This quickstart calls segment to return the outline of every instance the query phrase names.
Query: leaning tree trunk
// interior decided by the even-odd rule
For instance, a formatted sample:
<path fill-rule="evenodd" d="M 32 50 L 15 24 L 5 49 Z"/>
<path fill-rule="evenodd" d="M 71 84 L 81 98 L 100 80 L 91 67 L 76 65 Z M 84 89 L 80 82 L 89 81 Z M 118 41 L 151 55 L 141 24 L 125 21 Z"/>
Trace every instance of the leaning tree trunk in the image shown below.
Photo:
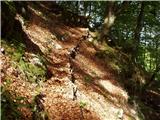
<path fill-rule="evenodd" d="M 127 8 L 130 3 L 130 1 L 124 1 L 120 6 L 116 6 L 116 5 L 114 1 L 107 1 L 106 4 L 105 18 L 104 21 L 102 28 L 102 31 L 100 37 L 100 41 L 104 41 L 107 36 L 108 36 L 110 29 L 114 23 L 117 16 L 121 14 L 121 12 Z"/>

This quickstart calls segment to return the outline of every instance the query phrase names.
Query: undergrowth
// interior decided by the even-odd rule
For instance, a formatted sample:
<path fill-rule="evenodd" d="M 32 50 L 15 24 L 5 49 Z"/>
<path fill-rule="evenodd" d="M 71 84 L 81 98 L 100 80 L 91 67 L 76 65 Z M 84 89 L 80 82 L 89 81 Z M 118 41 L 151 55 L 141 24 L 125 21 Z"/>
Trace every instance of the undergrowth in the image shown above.
<path fill-rule="evenodd" d="M 14 100 L 13 96 L 10 93 L 5 87 L 6 86 L 2 87 L 1 88 L 1 114 L 0 116 L 2 120 L 19 120 L 23 119 L 23 116 L 20 110 L 19 109 L 23 107 L 25 107 L 29 108 L 30 106 L 29 104 L 25 104 L 20 101 L 25 100 L 27 99 L 23 97 L 19 97 L 21 96 L 15 98 Z"/>
<path fill-rule="evenodd" d="M 11 66 L 14 68 L 18 69 L 19 72 L 22 76 L 24 78 L 29 82 L 38 82 L 42 80 L 42 81 L 45 80 L 46 70 L 45 66 L 43 63 L 42 66 L 38 66 L 34 64 L 33 64 L 26 60 L 27 58 L 24 57 L 25 51 L 25 45 L 22 43 L 18 43 L 17 47 L 16 45 L 15 47 L 15 43 L 6 41 L 4 40 L 2 40 L 2 48 L 3 46 L 5 50 L 5 54 L 9 56 L 11 60 Z M 39 60 L 43 61 L 44 60 L 40 60 L 43 59 L 42 57 L 37 55 Z"/>
<path fill-rule="evenodd" d="M 24 57 L 26 47 L 21 38 L 19 36 L 19 39 L 12 39 L 8 40 L 4 39 L 1 40 L 1 47 L 4 48 L 4 55 L 9 57 L 10 61 L 10 67 L 11 67 L 18 71 L 18 76 L 20 76 L 21 80 L 22 80 L 33 83 L 38 83 L 45 80 L 46 73 L 46 69 L 44 64 L 43 61 L 43 57 L 38 55 L 35 56 L 42 62 L 42 65 L 40 66 L 33 64 L 30 62 L 26 60 L 29 58 Z M 14 94 L 10 94 L 10 91 L 8 91 L 8 88 L 12 82 L 12 77 L 6 74 L 4 80 L 3 85 L 1 88 L 1 112 L 0 116 L 2 120 L 22 120 L 24 116 L 23 115 L 20 110 L 23 107 L 27 108 L 32 109 L 33 104 L 27 104 L 20 101 L 26 101 L 27 98 L 22 97 L 20 96 L 16 96 L 16 95 L 13 97 Z"/>

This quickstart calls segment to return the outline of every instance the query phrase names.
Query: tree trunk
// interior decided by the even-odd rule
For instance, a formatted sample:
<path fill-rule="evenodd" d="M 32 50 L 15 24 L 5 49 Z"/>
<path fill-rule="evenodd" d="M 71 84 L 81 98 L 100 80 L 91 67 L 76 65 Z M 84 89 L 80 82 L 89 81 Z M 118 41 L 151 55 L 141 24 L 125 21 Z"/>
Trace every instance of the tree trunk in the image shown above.
<path fill-rule="evenodd" d="M 76 12 L 78 15 L 79 11 L 79 1 L 76 1 Z"/>
<path fill-rule="evenodd" d="M 140 41 L 140 34 L 141 36 L 140 32 L 142 31 L 144 19 L 144 9 L 145 7 L 144 2 L 141 2 L 141 7 L 140 12 L 137 18 L 137 24 L 135 30 L 134 38 L 135 42 L 135 46 L 133 50 L 133 59 L 135 60 L 136 57 L 138 52 L 138 48 Z"/>
<path fill-rule="evenodd" d="M 92 2 L 90 2 L 89 7 L 89 15 L 88 16 L 92 15 L 91 14 L 91 10 Z"/>
<path fill-rule="evenodd" d="M 106 14 L 102 28 L 102 31 L 100 36 L 100 40 L 102 41 L 104 40 L 106 36 L 108 36 L 110 29 L 114 23 L 116 18 L 121 12 L 127 8 L 130 2 L 126 1 L 123 2 L 120 7 L 116 7 L 115 2 L 113 1 L 107 1 L 106 3 L 106 7 L 105 16 Z"/>
<path fill-rule="evenodd" d="M 106 12 L 106 16 L 104 20 L 102 32 L 101 36 L 101 40 L 103 40 L 105 36 L 107 36 L 109 32 L 110 27 L 112 26 L 114 22 L 116 17 L 114 13 L 114 1 L 108 1 L 107 3 Z"/>

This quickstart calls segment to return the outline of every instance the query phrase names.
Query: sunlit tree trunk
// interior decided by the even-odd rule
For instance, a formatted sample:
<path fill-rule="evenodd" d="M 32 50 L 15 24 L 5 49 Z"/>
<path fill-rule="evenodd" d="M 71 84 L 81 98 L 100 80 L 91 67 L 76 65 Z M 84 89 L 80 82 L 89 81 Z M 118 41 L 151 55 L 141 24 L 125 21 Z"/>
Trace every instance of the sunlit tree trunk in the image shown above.
<path fill-rule="evenodd" d="M 103 40 L 105 35 L 106 36 L 109 32 L 110 28 L 113 24 L 115 20 L 116 17 L 114 13 L 114 1 L 109 1 L 107 2 L 106 13 L 105 12 L 106 16 L 104 20 L 102 33 L 101 34 L 101 38 L 99 38 Z"/>
<path fill-rule="evenodd" d="M 113 25 L 117 16 L 124 10 L 127 8 L 130 2 L 126 1 L 125 1 L 119 6 L 120 7 L 116 6 L 115 1 L 107 1 L 106 4 L 106 9 L 104 22 L 102 27 L 102 31 L 100 36 L 100 40 L 103 41 L 105 39 L 105 35 L 106 37 L 109 33 L 110 29 Z"/>

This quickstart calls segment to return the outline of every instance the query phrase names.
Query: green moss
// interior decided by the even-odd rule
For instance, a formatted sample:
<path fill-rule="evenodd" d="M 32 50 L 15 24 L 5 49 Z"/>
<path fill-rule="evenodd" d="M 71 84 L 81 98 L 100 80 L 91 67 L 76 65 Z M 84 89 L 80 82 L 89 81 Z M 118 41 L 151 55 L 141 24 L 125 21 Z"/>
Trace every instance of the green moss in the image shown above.
<path fill-rule="evenodd" d="M 22 43 L 20 43 L 16 40 L 13 41 L 17 42 L 18 46 L 14 46 L 16 45 L 12 43 L 14 42 L 9 42 L 6 40 L 2 40 L 2 48 L 3 46 L 5 50 L 5 54 L 9 56 L 11 58 L 12 62 L 12 67 L 17 68 L 18 68 L 18 69 L 25 77 L 27 81 L 32 82 L 37 82 L 45 79 L 46 71 L 46 69 L 44 65 L 40 66 L 35 66 L 37 65 L 32 64 L 29 62 L 23 60 L 22 57 L 24 56 L 25 50 L 25 45 Z M 39 56 L 39 58 L 42 62 L 43 64 L 44 58 L 40 56 Z"/>
<path fill-rule="evenodd" d="M 21 59 L 18 64 L 19 69 L 24 73 L 27 78 L 28 81 L 31 82 L 38 82 L 42 80 L 42 81 L 45 80 L 45 76 L 46 72 L 45 68 L 40 67 L 35 65 L 28 62 L 26 62 Z"/>
<path fill-rule="evenodd" d="M 10 58 L 11 56 L 11 60 L 12 59 L 15 61 L 19 61 L 22 57 L 24 55 L 25 49 L 25 45 L 24 44 L 19 42 L 15 40 L 7 41 L 9 40 L 2 40 L 1 44 L 2 42 L 2 47 L 4 47 L 6 54 L 8 54 Z M 16 47 L 15 45 L 16 43 Z"/>

